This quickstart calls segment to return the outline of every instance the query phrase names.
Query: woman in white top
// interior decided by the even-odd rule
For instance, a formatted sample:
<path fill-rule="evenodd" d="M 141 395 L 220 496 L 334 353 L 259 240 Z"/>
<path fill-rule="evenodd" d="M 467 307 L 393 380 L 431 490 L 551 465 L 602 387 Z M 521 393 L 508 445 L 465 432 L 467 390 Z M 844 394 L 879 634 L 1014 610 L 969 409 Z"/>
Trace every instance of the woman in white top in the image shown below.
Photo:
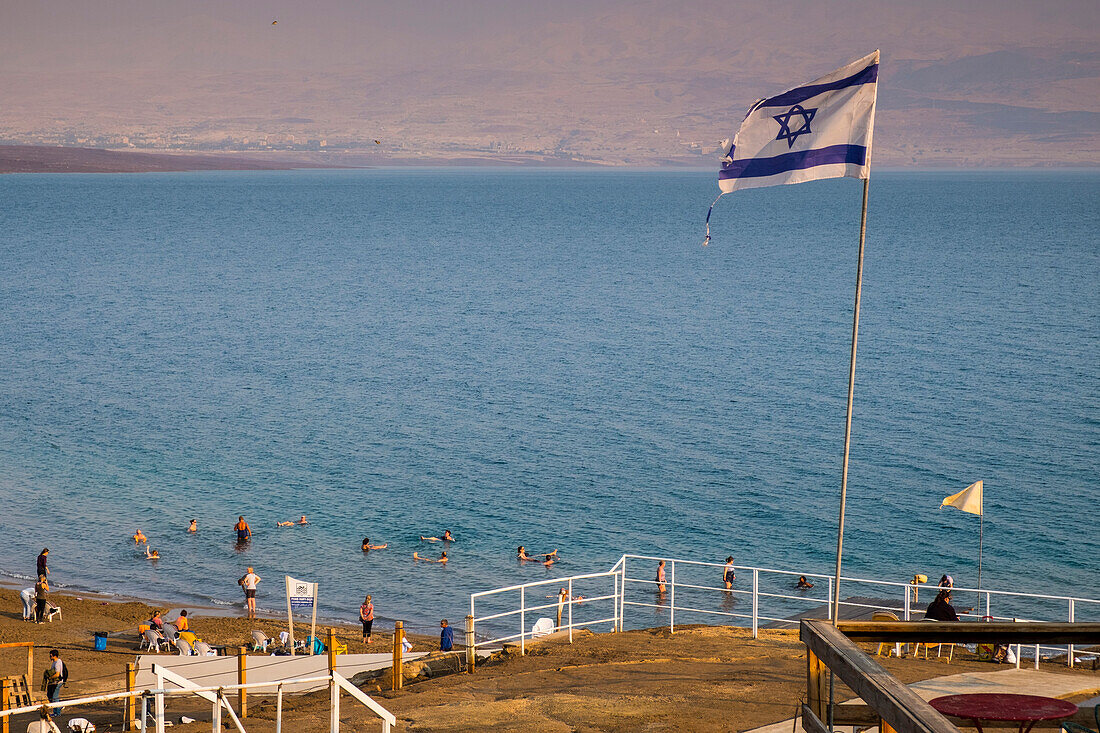
<path fill-rule="evenodd" d="M 53 723 L 47 707 L 43 706 L 40 711 L 40 719 L 29 724 L 27 729 L 27 733 L 61 733 L 57 725 Z"/>

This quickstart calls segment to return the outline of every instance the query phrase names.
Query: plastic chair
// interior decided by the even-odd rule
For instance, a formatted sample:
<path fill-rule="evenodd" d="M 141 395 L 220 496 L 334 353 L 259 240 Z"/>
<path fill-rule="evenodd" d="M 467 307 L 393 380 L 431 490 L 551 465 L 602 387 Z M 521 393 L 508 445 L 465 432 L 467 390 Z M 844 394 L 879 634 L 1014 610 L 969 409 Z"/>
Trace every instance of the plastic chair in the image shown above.
<path fill-rule="evenodd" d="M 61 607 L 48 601 L 45 612 L 45 620 L 51 622 L 55 616 L 60 620 L 62 619 L 62 611 Z"/>
<path fill-rule="evenodd" d="M 339 655 L 344 654 L 345 656 L 348 652 L 348 648 L 346 643 L 342 643 L 336 640 L 333 644 L 334 654 Z"/>
<path fill-rule="evenodd" d="M 171 648 L 175 646 L 180 633 L 175 625 L 171 624 L 164 624 L 163 632 L 167 645 Z"/>
<path fill-rule="evenodd" d="M 260 630 L 254 630 L 251 632 L 252 642 L 252 650 L 266 652 L 268 644 L 273 640 Z"/>
<path fill-rule="evenodd" d="M 201 656 L 217 656 L 216 651 L 211 648 L 207 643 L 200 640 L 196 640 L 193 646 L 196 655 Z"/>
<path fill-rule="evenodd" d="M 190 645 L 184 640 L 177 637 L 175 645 L 180 656 L 189 656 L 193 655 L 193 651 Z"/>
<path fill-rule="evenodd" d="M 531 637 L 536 638 L 548 635 L 552 633 L 554 629 L 554 621 L 551 619 L 543 617 L 538 619 L 531 629 Z"/>
<path fill-rule="evenodd" d="M 143 639 L 139 647 L 139 651 L 143 648 L 160 653 L 160 645 L 162 641 L 166 641 L 160 633 L 154 629 L 148 627 L 143 634 Z"/>
<path fill-rule="evenodd" d="M 891 621 L 895 622 L 899 621 L 898 616 L 892 612 L 886 611 L 873 611 L 871 621 Z M 896 643 L 891 646 L 895 656 L 900 657 L 900 644 Z M 881 656 L 883 646 L 887 646 L 889 642 L 880 642 L 875 656 Z M 888 650 L 886 657 L 890 657 L 890 650 Z"/>

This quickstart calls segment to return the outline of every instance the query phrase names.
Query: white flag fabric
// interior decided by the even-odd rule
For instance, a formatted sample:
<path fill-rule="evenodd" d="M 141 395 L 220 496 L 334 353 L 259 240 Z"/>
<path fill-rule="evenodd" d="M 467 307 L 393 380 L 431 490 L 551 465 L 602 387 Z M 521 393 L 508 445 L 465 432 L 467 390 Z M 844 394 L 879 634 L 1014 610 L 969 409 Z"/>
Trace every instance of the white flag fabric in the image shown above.
<path fill-rule="evenodd" d="M 724 194 L 739 189 L 797 183 L 833 177 L 868 178 L 877 93 L 879 55 L 876 51 L 814 81 L 753 104 L 737 132 L 719 173 L 719 187 Z"/>
<path fill-rule="evenodd" d="M 941 503 L 941 509 L 945 506 L 950 506 L 965 512 L 979 515 L 983 515 L 983 481 L 977 481 L 962 491 L 947 497 Z"/>

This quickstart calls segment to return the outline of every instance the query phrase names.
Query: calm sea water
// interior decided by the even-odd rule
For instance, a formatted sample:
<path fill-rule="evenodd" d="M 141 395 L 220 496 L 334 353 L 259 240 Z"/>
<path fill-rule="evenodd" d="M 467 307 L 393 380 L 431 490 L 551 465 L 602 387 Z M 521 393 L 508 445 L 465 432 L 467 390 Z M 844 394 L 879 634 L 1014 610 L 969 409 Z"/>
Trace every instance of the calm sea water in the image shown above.
<path fill-rule="evenodd" d="M 860 195 L 859 183 L 845 180 L 737 193 L 718 204 L 711 247 L 701 248 L 703 214 L 716 189 L 713 172 L 379 171 L 7 176 L 0 178 L 0 490 L 4 505 L 0 571 L 29 578 L 38 550 L 49 545 L 53 578 L 64 586 L 194 603 L 238 603 L 237 577 L 251 564 L 262 577 L 260 607 L 282 607 L 282 573 L 321 581 L 321 615 L 353 617 L 363 593 L 372 592 L 381 615 L 425 625 L 466 613 L 469 591 L 609 567 L 625 551 L 829 572 L 833 560 Z M 941 499 L 981 477 L 987 483 L 984 582 L 997 588 L 1097 595 L 1096 509 L 1100 498 L 1100 174 L 1067 172 L 879 173 L 872 182 L 846 534 L 846 571 L 893 580 L 951 572 L 962 585 L 976 581 L 977 517 L 937 508 Z M 412 563 L 412 551 L 439 552 L 417 539 L 448 528 L 457 536 L 447 568 Z M 552 570 L 516 565 L 518 544 L 540 552 L 560 547 L 564 561 Z M 139 557 L 129 536 L 140 526 L 163 557 L 155 566 Z M 246 551 L 235 551 L 231 528 L 240 513 L 251 522 L 256 538 Z M 305 513 L 311 526 L 276 530 L 275 522 Z M 390 548 L 362 555 L 363 536 Z"/>

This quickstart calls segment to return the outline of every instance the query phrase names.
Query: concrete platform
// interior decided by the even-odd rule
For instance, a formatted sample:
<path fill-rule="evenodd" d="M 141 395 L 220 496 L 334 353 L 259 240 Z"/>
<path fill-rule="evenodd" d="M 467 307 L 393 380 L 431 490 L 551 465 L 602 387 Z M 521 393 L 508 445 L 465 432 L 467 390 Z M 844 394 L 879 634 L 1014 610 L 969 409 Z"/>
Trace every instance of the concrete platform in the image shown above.
<path fill-rule="evenodd" d="M 945 695 L 967 693 L 1006 693 L 1042 695 L 1048 697 L 1063 698 L 1075 695 L 1100 693 L 1097 678 L 1093 676 L 1062 674 L 1030 669 L 1007 669 L 989 672 L 969 672 L 935 678 L 912 684 L 908 686 L 927 701 Z M 805 733 L 799 720 L 789 719 L 784 721 L 753 729 L 751 733 Z M 858 698 L 842 704 L 863 703 Z"/>

